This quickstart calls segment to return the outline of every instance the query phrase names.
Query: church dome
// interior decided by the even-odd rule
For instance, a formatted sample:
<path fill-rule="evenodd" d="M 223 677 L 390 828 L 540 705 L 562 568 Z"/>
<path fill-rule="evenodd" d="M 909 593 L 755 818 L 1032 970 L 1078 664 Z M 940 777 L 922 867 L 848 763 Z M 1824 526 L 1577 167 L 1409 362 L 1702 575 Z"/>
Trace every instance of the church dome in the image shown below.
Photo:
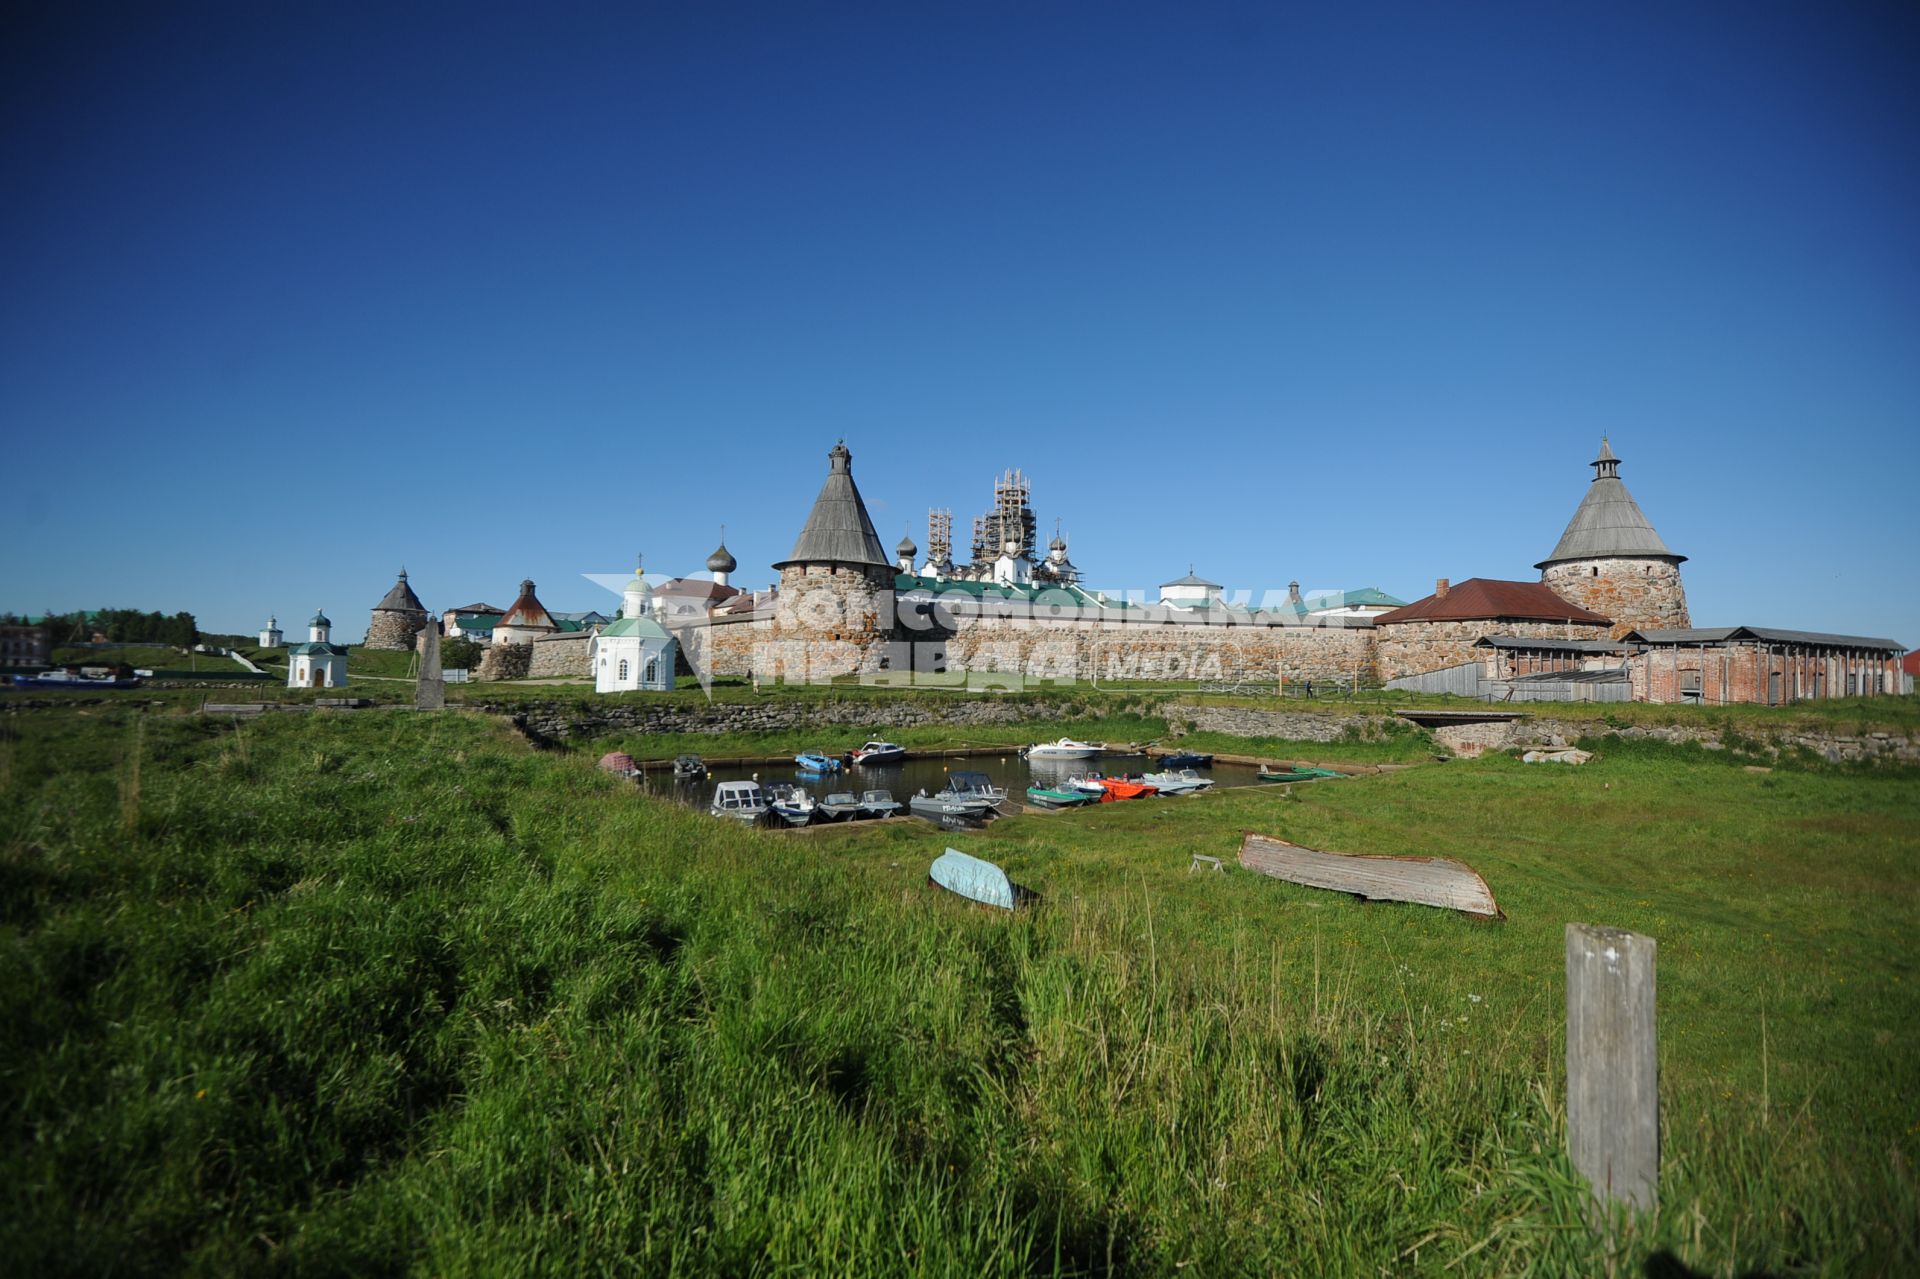
<path fill-rule="evenodd" d="M 909 535 L 903 537 L 895 548 L 897 556 L 908 558 L 914 557 L 917 553 L 918 548 Z"/>
<path fill-rule="evenodd" d="M 707 558 L 706 565 L 710 572 L 721 573 L 731 573 L 737 569 L 737 562 L 725 545 L 723 540 L 721 545 Z"/>

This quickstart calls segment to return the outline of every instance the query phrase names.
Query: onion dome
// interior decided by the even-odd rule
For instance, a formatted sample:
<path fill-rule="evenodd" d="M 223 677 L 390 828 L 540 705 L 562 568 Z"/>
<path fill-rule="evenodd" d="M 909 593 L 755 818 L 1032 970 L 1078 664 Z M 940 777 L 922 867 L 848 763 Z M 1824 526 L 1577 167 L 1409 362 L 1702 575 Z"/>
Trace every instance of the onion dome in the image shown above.
<path fill-rule="evenodd" d="M 308 625 L 313 626 L 331 627 L 331 621 L 325 616 L 323 611 L 317 609 L 315 614 Z"/>
<path fill-rule="evenodd" d="M 707 558 L 706 565 L 710 572 L 719 573 L 733 573 L 737 568 L 737 562 L 724 544 L 724 533 L 719 547 Z"/>
<path fill-rule="evenodd" d="M 896 557 L 910 559 L 916 556 L 918 548 L 909 535 L 903 537 L 896 547 Z"/>

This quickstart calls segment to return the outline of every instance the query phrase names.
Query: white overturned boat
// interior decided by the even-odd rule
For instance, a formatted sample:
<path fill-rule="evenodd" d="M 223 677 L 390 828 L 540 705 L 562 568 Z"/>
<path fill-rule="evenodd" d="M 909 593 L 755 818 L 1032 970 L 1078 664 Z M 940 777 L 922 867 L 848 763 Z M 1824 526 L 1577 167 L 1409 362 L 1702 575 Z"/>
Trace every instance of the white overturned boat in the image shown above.
<path fill-rule="evenodd" d="M 1096 758 L 1106 751 L 1105 744 L 1080 742 L 1068 737 L 1064 737 L 1055 742 L 1037 744 L 1027 748 L 1023 755 L 1030 760 L 1087 760 Z"/>

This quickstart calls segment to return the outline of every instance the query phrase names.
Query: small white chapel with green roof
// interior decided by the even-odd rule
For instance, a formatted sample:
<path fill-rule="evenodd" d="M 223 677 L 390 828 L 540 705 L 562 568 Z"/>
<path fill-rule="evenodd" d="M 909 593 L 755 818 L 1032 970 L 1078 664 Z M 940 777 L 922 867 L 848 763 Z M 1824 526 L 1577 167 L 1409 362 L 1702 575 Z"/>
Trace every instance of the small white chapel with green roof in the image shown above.
<path fill-rule="evenodd" d="M 288 687 L 303 688 L 342 687 L 347 683 L 347 648 L 330 642 L 330 621 L 320 609 L 309 622 L 309 641 L 288 646 Z"/>
<path fill-rule="evenodd" d="M 674 686 L 678 644 L 671 635 L 652 615 L 652 592 L 637 563 L 633 577 L 625 584 L 620 617 L 596 633 L 590 642 L 589 659 L 597 692 L 644 691 L 670 691 Z"/>

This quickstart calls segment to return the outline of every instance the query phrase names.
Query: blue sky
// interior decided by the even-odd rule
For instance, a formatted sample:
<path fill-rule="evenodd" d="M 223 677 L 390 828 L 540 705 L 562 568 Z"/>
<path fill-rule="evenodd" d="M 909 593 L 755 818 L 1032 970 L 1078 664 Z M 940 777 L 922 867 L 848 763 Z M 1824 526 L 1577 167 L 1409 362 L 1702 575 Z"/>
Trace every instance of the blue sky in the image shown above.
<path fill-rule="evenodd" d="M 947 506 L 963 531 L 1004 467 L 1025 467 L 1044 528 L 1059 516 L 1093 585 L 1147 589 L 1194 566 L 1233 588 L 1377 586 L 1411 600 L 1442 576 L 1532 578 L 1580 499 L 1603 431 L 1623 459 L 1622 477 L 1684 565 L 1695 623 L 1787 625 L 1920 640 L 1912 469 L 1920 401 L 1920 10 L 1896 5 L 962 5 L 13 5 L 0 29 L 0 405 L 9 493 L 0 608 L 186 607 L 211 631 L 327 611 L 355 638 L 402 562 L 429 607 L 508 599 L 527 575 L 556 610 L 618 603 L 583 572 L 699 571 L 724 521 L 744 586 L 770 583 L 843 436 L 885 543 Z"/>

